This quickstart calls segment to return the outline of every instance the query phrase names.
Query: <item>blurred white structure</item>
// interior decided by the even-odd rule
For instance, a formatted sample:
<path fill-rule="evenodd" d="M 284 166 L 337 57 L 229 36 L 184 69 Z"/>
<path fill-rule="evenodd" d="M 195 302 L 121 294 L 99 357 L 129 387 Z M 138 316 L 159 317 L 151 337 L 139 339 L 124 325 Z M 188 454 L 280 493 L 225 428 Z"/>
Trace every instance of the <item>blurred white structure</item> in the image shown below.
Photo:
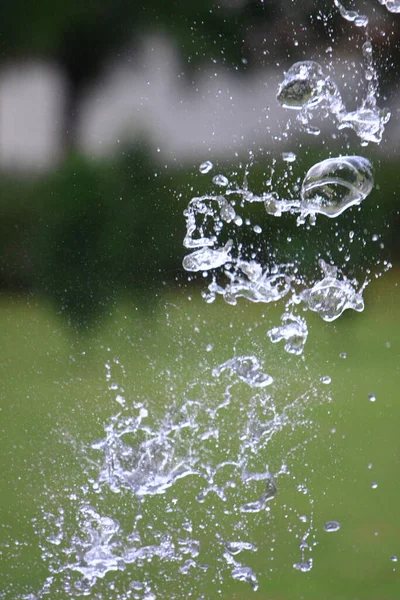
<path fill-rule="evenodd" d="M 0 74 L 0 166 L 5 169 L 17 169 L 33 171 L 49 169 L 56 165 L 62 156 L 62 130 L 64 103 L 65 83 L 61 73 L 51 65 L 43 63 L 24 63 L 7 66 Z"/>

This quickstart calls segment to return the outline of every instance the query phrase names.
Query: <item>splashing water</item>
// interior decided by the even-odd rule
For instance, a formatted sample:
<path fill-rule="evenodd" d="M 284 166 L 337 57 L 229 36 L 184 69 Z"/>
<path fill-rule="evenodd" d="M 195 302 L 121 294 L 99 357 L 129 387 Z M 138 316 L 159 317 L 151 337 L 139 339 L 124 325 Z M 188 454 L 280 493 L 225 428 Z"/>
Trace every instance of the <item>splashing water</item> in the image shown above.
<path fill-rule="evenodd" d="M 268 335 L 272 343 L 276 343 L 280 341 L 285 341 L 284 347 L 287 353 L 298 355 L 302 354 L 308 335 L 308 330 L 305 318 L 297 317 L 289 313 L 284 313 L 281 318 L 283 324 L 268 331 Z"/>
<path fill-rule="evenodd" d="M 345 276 L 342 280 L 338 279 L 338 268 L 327 264 L 321 258 L 320 265 L 325 277 L 311 288 L 303 290 L 300 295 L 301 300 L 306 303 L 307 307 L 311 310 L 318 313 L 322 319 L 328 322 L 332 321 L 340 317 L 345 310 L 350 309 L 360 312 L 364 310 L 364 302 L 360 293 L 356 291 L 355 286 L 357 282 L 350 282 Z"/>
<path fill-rule="evenodd" d="M 390 112 L 385 108 L 380 110 L 377 105 L 378 87 L 376 70 L 374 65 L 372 44 L 368 39 L 363 45 L 363 55 L 365 62 L 365 79 L 367 83 L 366 97 L 362 101 L 360 107 L 353 111 L 347 111 L 336 83 L 329 76 L 325 75 L 321 66 L 313 61 L 304 61 L 296 63 L 287 71 L 284 81 L 279 86 L 277 97 L 282 107 L 299 111 L 297 119 L 306 132 L 315 135 L 319 135 L 320 129 L 309 124 L 315 112 L 319 112 L 325 118 L 329 113 L 337 124 L 339 130 L 347 128 L 352 128 L 364 144 L 371 142 L 379 144 L 382 140 L 385 126 L 390 118 Z M 354 20 L 361 19 L 363 26 L 365 25 L 362 17 L 356 17 L 357 13 L 352 14 L 354 18 L 347 20 Z"/>
<path fill-rule="evenodd" d="M 232 374 L 236 374 L 240 380 L 246 383 L 251 387 L 258 387 L 263 388 L 273 383 L 273 378 L 261 371 L 259 362 L 255 356 L 240 356 L 229 360 L 213 370 L 213 375 L 218 377 L 223 372 L 227 370 Z"/>
<path fill-rule="evenodd" d="M 257 590 L 262 569 L 254 567 L 250 557 L 265 549 L 254 543 L 255 532 L 262 531 L 272 538 L 274 510 L 280 503 L 280 481 L 294 483 L 310 512 L 294 512 L 302 524 L 288 528 L 300 554 L 292 568 L 305 573 L 313 569 L 312 547 L 317 543 L 313 521 L 314 501 L 304 481 L 299 482 L 291 464 L 315 436 L 315 425 L 309 417 L 311 407 L 331 398 L 326 390 L 331 380 L 329 374 L 312 380 L 302 355 L 309 335 L 306 311 L 316 312 L 325 322 L 335 321 L 348 309 L 361 313 L 365 306 L 358 280 L 346 276 L 340 268 L 321 259 L 322 280 L 310 280 L 297 263 L 290 263 L 271 252 L 267 265 L 257 242 L 241 243 L 240 232 L 247 226 L 258 237 L 264 229 L 238 214 L 258 204 L 265 207 L 265 219 L 296 215 L 298 227 L 310 228 L 306 218 L 315 226 L 317 213 L 334 220 L 353 205 L 360 205 L 373 189 L 373 167 L 369 159 L 356 155 L 329 157 L 311 166 L 291 187 L 287 183 L 288 198 L 281 197 L 270 176 L 261 195 L 249 190 L 246 174 L 242 187 L 220 172 L 210 179 L 217 192 L 191 198 L 184 213 L 186 224 L 184 270 L 212 279 L 201 296 L 211 305 L 220 295 L 230 307 L 239 302 L 267 305 L 285 303 L 280 325 L 264 330 L 265 347 L 254 344 L 244 354 L 230 348 L 227 360 L 200 357 L 199 364 L 191 367 L 191 382 L 178 394 L 172 385 L 165 390 L 166 401 L 159 413 L 150 410 L 151 400 L 118 395 L 118 411 L 103 426 L 101 436 L 83 449 L 85 486 L 71 493 L 69 522 L 63 507 L 42 547 L 50 574 L 34 600 L 54 596 L 61 590 L 72 598 L 84 597 L 150 600 L 193 597 L 193 578 L 200 583 L 209 576 L 216 596 L 229 578 Z M 297 62 L 288 70 L 276 96 L 282 107 L 297 111 L 298 120 L 309 134 L 320 133 L 310 122 L 317 111 L 333 116 L 339 133 L 345 128 L 352 128 L 362 142 L 380 143 L 390 114 L 377 108 L 377 82 L 370 41 L 362 46 L 366 66 L 367 96 L 355 111 L 347 112 L 336 84 L 315 60 Z M 333 1 L 343 17 L 355 26 L 367 28 L 368 18 Z M 282 154 L 285 170 L 280 179 L 287 182 L 298 151 Z M 275 362 L 269 360 L 272 345 L 281 342 L 288 356 Z M 285 377 L 294 379 L 301 391 L 294 393 L 285 390 Z M 338 521 L 326 521 L 322 530 L 336 532 L 342 527 Z M 198 167 L 202 176 L 212 172 L 214 166 L 208 159 Z M 399 4 L 393 0 L 379 0 L 392 12 L 400 12 Z M 113 577 L 124 572 L 128 575 L 120 590 Z M 216 521 L 217 510 L 226 517 L 226 523 Z M 312 432 L 301 439 L 298 430 Z M 265 326 L 266 315 L 256 327 Z M 112 376 L 107 365 L 107 384 Z"/>

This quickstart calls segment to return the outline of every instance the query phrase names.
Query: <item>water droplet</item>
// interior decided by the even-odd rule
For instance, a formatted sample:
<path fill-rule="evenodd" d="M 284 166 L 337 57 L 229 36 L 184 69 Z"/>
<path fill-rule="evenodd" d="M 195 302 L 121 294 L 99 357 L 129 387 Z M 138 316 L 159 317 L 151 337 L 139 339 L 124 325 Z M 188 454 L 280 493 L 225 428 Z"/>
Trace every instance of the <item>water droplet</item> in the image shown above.
<path fill-rule="evenodd" d="M 285 341 L 284 348 L 288 353 L 298 355 L 302 354 L 308 335 L 308 329 L 305 319 L 293 315 L 289 313 L 284 313 L 281 318 L 282 325 L 274 328 L 268 331 L 267 334 L 272 342 L 276 343 L 282 340 Z"/>
<path fill-rule="evenodd" d="M 376 489 L 378 487 L 378 483 L 376 482 L 372 482 L 371 484 L 371 488 L 374 489 Z"/>
<path fill-rule="evenodd" d="M 202 174 L 206 174 L 211 171 L 213 167 L 213 163 L 210 161 L 208 160 L 200 164 L 199 169 L 200 173 Z"/>
<path fill-rule="evenodd" d="M 205 271 L 220 267 L 231 260 L 230 251 L 232 247 L 232 242 L 229 241 L 223 248 L 216 249 L 208 248 L 208 247 L 197 250 L 185 256 L 182 263 L 185 270 L 190 272 Z"/>
<path fill-rule="evenodd" d="M 327 532 L 335 532 L 339 530 L 341 526 L 341 524 L 337 521 L 327 521 L 324 525 L 324 530 Z"/>
<path fill-rule="evenodd" d="M 345 359 L 347 358 L 347 353 L 345 352 L 341 352 L 339 355 L 340 358 Z"/>
<path fill-rule="evenodd" d="M 386 7 L 388 11 L 395 14 L 400 13 L 400 0 L 379 0 L 380 4 Z"/>
<path fill-rule="evenodd" d="M 219 175 L 215 175 L 212 180 L 214 184 L 220 186 L 220 187 L 224 187 L 228 186 L 229 182 L 228 178 L 225 176 L 221 174 L 217 174 Z"/>
<path fill-rule="evenodd" d="M 331 377 L 327 376 L 322 376 L 320 379 L 320 381 L 324 384 L 330 384 L 331 382 Z"/>
<path fill-rule="evenodd" d="M 285 162 L 292 163 L 296 160 L 296 154 L 292 152 L 283 152 L 282 154 L 282 158 Z"/>
<path fill-rule="evenodd" d="M 314 165 L 307 173 L 302 184 L 301 193 L 302 202 L 301 207 L 304 214 L 321 213 L 329 217 L 335 217 L 354 204 L 358 204 L 368 196 L 373 186 L 373 175 L 371 163 L 365 158 L 358 156 L 345 156 L 327 159 Z"/>
<path fill-rule="evenodd" d="M 351 309 L 360 312 L 364 309 L 364 302 L 361 294 L 356 291 L 351 283 L 344 277 L 341 281 L 337 277 L 337 269 L 325 263 L 322 259 L 319 264 L 325 275 L 325 277 L 311 288 L 302 291 L 300 295 L 301 300 L 305 302 L 310 310 L 318 313 L 322 319 L 329 322 L 336 319 L 347 309 Z"/>
<path fill-rule="evenodd" d="M 375 394 L 370 394 L 369 393 L 368 398 L 371 402 L 375 402 L 376 401 L 376 397 Z"/>
<path fill-rule="evenodd" d="M 224 299 L 228 304 L 235 305 L 238 298 L 242 297 L 252 302 L 256 302 L 267 303 L 274 302 L 284 297 L 291 290 L 291 283 L 289 277 L 283 274 L 272 274 L 267 271 L 263 271 L 261 265 L 255 261 L 247 261 L 239 260 L 236 264 L 236 269 L 234 274 L 230 274 L 230 282 L 223 288 L 214 284 L 210 284 L 209 288 L 211 292 L 222 294 Z"/>
<path fill-rule="evenodd" d="M 398 561 L 398 557 L 396 555 L 392 555 L 390 558 L 390 559 L 392 562 L 396 562 Z"/>
<path fill-rule="evenodd" d="M 323 71 L 319 64 L 313 61 L 302 61 L 296 63 L 289 69 L 285 75 L 284 81 L 280 84 L 277 96 L 277 99 L 284 108 L 299 110 L 307 104 L 316 105 L 322 100 L 322 94 L 324 86 L 325 78 Z"/>

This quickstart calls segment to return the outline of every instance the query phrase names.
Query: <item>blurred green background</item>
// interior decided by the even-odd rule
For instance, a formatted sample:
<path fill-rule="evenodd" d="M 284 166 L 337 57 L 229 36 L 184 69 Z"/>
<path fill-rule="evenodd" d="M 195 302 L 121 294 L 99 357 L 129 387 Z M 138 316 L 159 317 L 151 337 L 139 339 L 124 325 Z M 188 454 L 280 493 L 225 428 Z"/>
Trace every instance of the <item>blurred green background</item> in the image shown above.
<path fill-rule="evenodd" d="M 105 362 L 116 356 L 126 371 L 118 374 L 130 403 L 139 397 L 158 415 L 180 399 L 194 380 L 210 377 L 212 368 L 237 353 L 263 356 L 268 372 L 281 382 L 274 392 L 283 402 L 304 386 L 321 390 L 305 409 L 306 430 L 295 434 L 283 431 L 266 458 L 276 470 L 284 450 L 307 439 L 306 449 L 291 457 L 292 483 L 280 482 L 271 524 L 258 515 L 248 529 L 261 550 L 248 558 L 260 576 L 258 592 L 225 576 L 222 583 L 211 577 L 172 575 L 158 582 L 156 566 L 145 567 L 146 578 L 157 583 L 160 598 L 250 598 L 261 599 L 394 600 L 399 597 L 400 579 L 391 555 L 400 555 L 398 410 L 399 305 L 398 270 L 400 256 L 398 194 L 400 179 L 398 155 L 399 16 L 388 13 L 378 2 L 362 2 L 362 8 L 372 16 L 369 34 L 373 42 L 381 93 L 379 103 L 388 105 L 393 113 L 381 147 L 361 147 L 353 133 L 305 138 L 296 130 L 288 139 L 271 135 L 275 120 L 284 132 L 288 114 L 274 111 L 275 78 L 297 60 L 325 58 L 327 45 L 332 45 L 339 64 L 362 77 L 362 61 L 353 66 L 348 53 L 359 54 L 364 32 L 343 21 L 329 2 L 180 1 L 143 3 L 123 0 L 55 3 L 26 1 L 0 2 L 0 295 L 2 399 L 1 406 L 1 447 L 0 598 L 33 598 L 48 574 L 49 557 L 43 546 L 47 511 L 55 514 L 74 490 L 85 485 L 80 444 L 92 443 L 117 408 L 105 376 Z M 353 207 L 334 221 L 320 217 L 315 228 L 298 227 L 290 214 L 274 220 L 258 205 L 251 205 L 251 218 L 264 228 L 260 254 L 266 263 L 276 260 L 295 261 L 305 276 L 315 276 L 320 256 L 341 265 L 348 250 L 347 275 L 373 278 L 384 272 L 384 261 L 393 263 L 393 270 L 367 287 L 365 313 L 346 314 L 333 325 L 312 317 L 304 360 L 287 356 L 280 347 L 267 343 L 267 328 L 277 324 L 283 307 L 208 305 L 202 302 L 203 276 L 189 281 L 182 268 L 185 206 L 192 197 L 213 190 L 211 175 L 220 172 L 241 185 L 249 161 L 249 189 L 262 193 L 274 158 L 278 169 L 284 169 L 281 152 L 294 151 L 293 180 L 321 159 L 340 153 L 360 153 L 374 162 L 376 187 L 361 207 Z M 303 507 L 295 485 L 305 480 L 312 492 L 315 533 L 314 568 L 308 573 L 297 573 L 292 565 L 299 560 L 299 515 Z M 143 49 L 147 39 L 171 43 L 176 55 L 172 66 L 149 62 Z M 174 101 L 205 126 L 200 145 L 185 137 L 185 113 L 173 112 Z M 132 89 L 138 89 L 140 112 L 122 85 L 109 93 L 111 83 L 127 76 L 126 65 L 132 68 Z M 226 130 L 216 107 L 222 95 L 232 107 L 233 130 Z M 217 503 L 211 511 L 224 536 L 233 524 Z M 170 78 L 176 101 L 156 92 L 162 77 Z M 89 597 L 109 599 L 114 592 L 106 579 Z M 88 124 L 100 104 L 108 109 L 97 118 L 105 129 L 91 130 Z M 338 519 L 343 527 L 333 535 L 322 531 L 324 521 Z M 216 164 L 210 176 L 200 175 L 198 165 L 208 158 Z M 112 124 L 123 110 L 137 129 Z M 162 522 L 165 506 L 161 503 L 147 519 Z M 248 122 L 263 103 L 263 86 L 267 111 L 255 116 L 254 132 Z M 333 378 L 328 392 L 317 382 L 325 373 Z M 235 436 L 235 405 L 225 418 Z M 235 401 L 246 409 L 246 395 L 239 387 Z M 50 598 L 74 597 L 66 592 L 52 590 Z M 241 232 L 243 243 L 252 243 L 251 230 Z M 119 579 L 120 591 L 128 585 L 129 574 Z M 97 151 L 108 130 L 109 145 Z M 146 72 L 143 81 L 135 77 L 141 68 Z M 376 393 L 377 403 L 368 402 L 369 393 Z M 185 489 L 176 493 L 184 501 Z M 335 30 L 334 43 L 327 32 Z"/>

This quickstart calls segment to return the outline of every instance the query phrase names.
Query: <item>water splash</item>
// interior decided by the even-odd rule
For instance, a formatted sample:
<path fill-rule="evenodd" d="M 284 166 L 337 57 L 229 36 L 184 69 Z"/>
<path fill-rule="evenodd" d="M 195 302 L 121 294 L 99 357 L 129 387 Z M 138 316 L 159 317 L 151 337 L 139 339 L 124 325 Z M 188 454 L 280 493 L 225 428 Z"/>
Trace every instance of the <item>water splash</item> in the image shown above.
<path fill-rule="evenodd" d="M 349 281 L 344 275 L 342 279 L 338 279 L 338 270 L 336 266 L 329 265 L 320 259 L 319 264 L 324 276 L 322 280 L 314 284 L 311 288 L 303 290 L 300 294 L 301 299 L 307 306 L 311 310 L 318 313 L 324 321 L 330 322 L 335 320 L 340 317 L 345 310 L 350 309 L 360 312 L 364 310 L 364 302 L 361 293 L 356 290 L 357 281 Z"/>
<path fill-rule="evenodd" d="M 366 95 L 361 104 L 355 111 L 347 111 L 336 83 L 329 76 L 325 74 L 322 67 L 314 61 L 304 61 L 296 63 L 287 71 L 284 81 L 279 86 L 277 97 L 282 107 L 299 111 L 297 119 L 306 132 L 316 135 L 320 134 L 320 129 L 311 125 L 314 114 L 318 112 L 324 119 L 330 114 L 339 129 L 352 128 L 364 144 L 371 142 L 378 144 L 381 142 L 385 127 L 390 118 L 390 112 L 385 108 L 380 110 L 377 105 L 378 87 L 377 74 L 373 59 L 373 51 L 371 42 L 367 39 L 363 46 L 363 55 L 365 62 L 365 79 L 367 83 Z"/>
<path fill-rule="evenodd" d="M 186 271 L 194 272 L 201 271 L 205 271 L 217 268 L 224 265 L 232 260 L 230 253 L 233 243 L 230 239 L 223 248 L 213 249 L 207 247 L 199 249 L 184 257 L 183 262 L 183 266 Z"/>
<path fill-rule="evenodd" d="M 282 324 L 281 326 L 273 328 L 267 332 L 271 342 L 276 343 L 280 341 L 285 341 L 284 350 L 290 354 L 299 355 L 303 353 L 308 334 L 307 324 L 304 318 L 296 316 L 290 313 L 284 313 L 281 318 Z"/>
<path fill-rule="evenodd" d="M 273 383 L 273 378 L 261 370 L 261 366 L 258 360 L 255 356 L 238 356 L 238 357 L 231 359 L 220 365 L 213 370 L 213 375 L 218 378 L 224 371 L 228 371 L 232 374 L 236 374 L 239 379 L 247 384 L 251 387 L 256 387 L 263 388 Z"/>

